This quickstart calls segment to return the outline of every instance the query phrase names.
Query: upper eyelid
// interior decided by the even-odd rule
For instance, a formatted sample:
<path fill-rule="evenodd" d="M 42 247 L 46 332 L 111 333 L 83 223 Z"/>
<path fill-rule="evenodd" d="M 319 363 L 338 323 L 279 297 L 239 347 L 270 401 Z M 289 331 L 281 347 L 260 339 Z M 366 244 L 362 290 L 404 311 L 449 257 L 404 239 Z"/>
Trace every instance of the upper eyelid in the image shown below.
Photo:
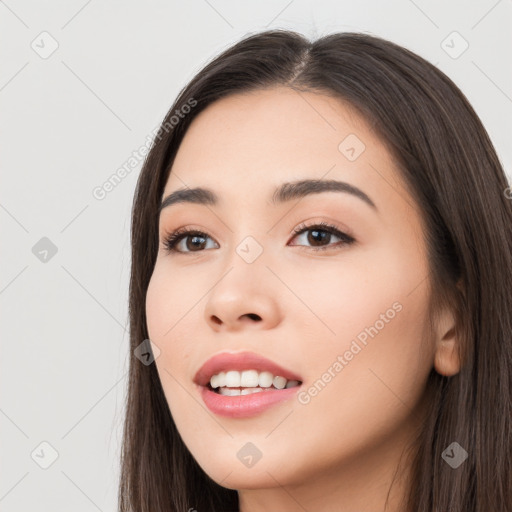
<path fill-rule="evenodd" d="M 292 229 L 289 235 L 297 235 L 299 231 L 303 231 L 317 227 L 327 230 L 335 229 L 349 236 L 353 236 L 351 230 L 343 226 L 336 226 L 335 222 L 327 221 L 305 221 L 300 223 Z M 179 228 L 173 229 L 163 229 L 159 230 L 161 233 L 160 238 L 164 239 L 175 233 L 181 233 L 177 236 L 182 236 L 189 235 L 193 232 L 204 234 L 213 239 L 215 238 L 209 233 L 207 229 L 195 227 L 193 224 L 187 225 L 187 224 Z"/>
<path fill-rule="evenodd" d="M 294 228 L 288 236 L 291 236 L 291 240 L 314 228 L 328 232 L 339 238 L 349 238 L 355 243 L 356 239 L 351 230 L 347 229 L 343 226 L 337 226 L 333 221 L 317 220 L 309 220 L 302 222 Z M 206 236 L 216 244 L 220 243 L 209 233 L 205 229 L 199 228 L 193 225 L 184 225 L 184 226 L 164 232 L 161 238 L 164 246 L 170 238 L 174 238 L 173 245 L 175 246 L 188 237 L 198 234 L 202 236 Z M 179 252 L 189 252 L 187 251 L 176 251 Z"/>
<path fill-rule="evenodd" d="M 298 232 L 303 231 L 309 230 L 314 228 L 318 228 L 330 231 L 334 230 L 344 234 L 348 236 L 352 236 L 352 231 L 342 225 L 338 226 L 335 222 L 327 221 L 312 221 L 311 224 L 308 220 L 304 222 L 300 223 L 297 227 L 293 229 L 291 234 L 298 234 Z"/>

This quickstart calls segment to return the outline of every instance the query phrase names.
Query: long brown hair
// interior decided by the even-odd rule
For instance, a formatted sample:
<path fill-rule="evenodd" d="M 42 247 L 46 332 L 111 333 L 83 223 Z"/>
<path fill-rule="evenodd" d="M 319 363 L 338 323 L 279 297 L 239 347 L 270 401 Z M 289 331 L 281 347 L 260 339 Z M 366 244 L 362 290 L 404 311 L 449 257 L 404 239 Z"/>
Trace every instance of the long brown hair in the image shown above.
<path fill-rule="evenodd" d="M 182 90 L 162 122 L 137 182 L 132 213 L 132 256 L 129 301 L 131 358 L 122 450 L 119 507 L 120 512 L 223 511 L 238 511 L 238 492 L 219 486 L 201 469 L 178 435 L 154 364 L 144 365 L 132 354 L 148 336 L 145 313 L 146 293 L 158 252 L 158 209 L 175 155 L 191 121 L 209 104 L 231 94 L 279 86 L 330 95 L 348 102 L 371 124 L 395 159 L 398 168 L 421 212 L 428 249 L 431 294 L 430 309 L 432 323 L 441 306 L 450 305 L 456 313 L 460 356 L 463 363 L 459 374 L 447 378 L 432 369 L 427 383 L 428 413 L 419 433 L 407 510 L 418 512 L 506 512 L 512 503 L 512 205 L 505 193 L 509 183 L 487 133 L 465 96 L 446 75 L 422 58 L 403 47 L 377 37 L 358 33 L 334 33 L 311 42 L 295 31 L 273 30 L 250 35 L 211 60 Z M 455 441 L 467 452 L 467 459 L 455 469 L 443 460 L 443 452 Z"/>

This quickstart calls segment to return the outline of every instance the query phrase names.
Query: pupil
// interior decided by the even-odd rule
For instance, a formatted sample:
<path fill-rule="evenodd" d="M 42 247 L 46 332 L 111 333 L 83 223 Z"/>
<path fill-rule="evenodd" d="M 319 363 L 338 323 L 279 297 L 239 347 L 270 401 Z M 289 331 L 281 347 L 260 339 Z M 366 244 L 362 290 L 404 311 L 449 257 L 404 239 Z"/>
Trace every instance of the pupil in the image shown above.
<path fill-rule="evenodd" d="M 196 248 L 200 248 L 203 242 L 199 242 L 198 244 L 198 240 L 204 240 L 204 237 L 196 235 L 195 235 L 191 237 L 192 238 L 188 240 L 192 240 L 191 243 L 192 247 Z M 190 247 L 187 248 L 190 249 Z"/>
<path fill-rule="evenodd" d="M 310 231 L 313 242 L 310 238 L 309 242 L 313 244 L 313 245 L 318 243 L 320 240 L 320 242 L 331 235 L 330 234 L 324 231 L 318 230 L 312 230 L 313 231 Z M 318 237 L 319 232 L 321 234 L 319 238 L 321 239 L 319 240 L 315 239 L 314 237 Z"/>

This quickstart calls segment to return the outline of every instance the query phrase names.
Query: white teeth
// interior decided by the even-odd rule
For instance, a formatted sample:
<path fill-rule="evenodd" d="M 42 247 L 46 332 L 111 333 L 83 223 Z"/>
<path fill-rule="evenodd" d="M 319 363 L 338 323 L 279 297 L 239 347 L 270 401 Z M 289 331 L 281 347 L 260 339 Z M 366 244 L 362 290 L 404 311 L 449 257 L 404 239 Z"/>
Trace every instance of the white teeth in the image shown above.
<path fill-rule="evenodd" d="M 241 387 L 257 387 L 259 379 L 257 370 L 246 370 L 241 373 L 240 384 Z"/>
<path fill-rule="evenodd" d="M 269 372 L 268 371 L 264 371 L 259 374 L 259 386 L 263 388 L 267 388 L 271 386 L 272 386 L 273 379 L 273 375 Z"/>
<path fill-rule="evenodd" d="M 225 374 L 226 373 L 222 372 L 219 374 L 215 375 L 211 377 L 210 382 L 210 383 L 213 389 L 214 388 L 219 387 L 221 385 L 225 385 Z"/>
<path fill-rule="evenodd" d="M 256 370 L 245 370 L 240 372 L 235 370 L 225 372 L 221 372 L 212 376 L 210 380 L 210 384 L 213 389 L 218 388 L 221 393 L 226 395 L 233 396 L 240 394 L 238 389 L 225 389 L 228 388 L 245 388 L 248 390 L 242 390 L 242 395 L 265 390 L 262 388 L 270 388 L 273 386 L 278 389 L 282 389 L 297 386 L 300 382 L 296 380 L 287 381 L 287 379 L 281 376 L 275 376 L 270 372 L 266 371 L 260 372 Z M 237 393 L 230 393 L 235 390 Z"/>
<path fill-rule="evenodd" d="M 229 371 L 227 372 L 226 373 L 225 382 L 225 386 L 228 387 L 240 387 L 241 376 L 239 371 Z"/>
<path fill-rule="evenodd" d="M 280 389 L 286 388 L 285 387 L 287 381 L 288 380 L 283 377 L 279 376 L 275 376 L 273 380 L 273 384 L 275 388 Z"/>
<path fill-rule="evenodd" d="M 227 396 L 236 396 L 245 395 L 262 392 L 265 391 L 261 388 L 255 387 L 243 389 L 233 389 L 226 387 L 224 387 L 219 389 L 219 393 L 222 395 Z"/>
<path fill-rule="evenodd" d="M 239 389 L 232 389 L 225 387 L 219 389 L 220 394 L 228 396 L 238 396 L 241 394 L 241 390 Z"/>
<path fill-rule="evenodd" d="M 242 389 L 240 394 L 242 395 L 246 395 L 256 393 L 262 392 L 264 391 L 263 389 L 258 387 L 253 387 L 255 388 L 250 388 Z"/>

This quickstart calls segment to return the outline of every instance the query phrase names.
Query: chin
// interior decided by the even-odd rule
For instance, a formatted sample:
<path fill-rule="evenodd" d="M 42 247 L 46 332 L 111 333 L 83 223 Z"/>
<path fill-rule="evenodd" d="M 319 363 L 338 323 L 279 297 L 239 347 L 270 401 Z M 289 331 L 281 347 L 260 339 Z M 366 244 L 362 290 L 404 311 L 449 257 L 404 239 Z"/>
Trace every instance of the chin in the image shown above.
<path fill-rule="evenodd" d="M 264 467 L 257 471 L 255 468 L 247 469 L 234 466 L 224 465 L 216 468 L 213 474 L 207 473 L 209 477 L 219 485 L 225 488 L 235 490 L 242 490 L 272 488 L 279 485 L 271 475 L 275 475 L 281 485 L 283 482 L 283 478 L 278 476 L 277 470 L 273 469 L 269 469 L 267 473 Z"/>
<path fill-rule="evenodd" d="M 226 456 L 226 453 L 232 450 L 227 449 L 221 454 L 209 453 L 207 461 L 202 460 L 201 457 L 195 459 L 203 470 L 214 482 L 223 487 L 234 490 L 245 489 L 271 488 L 282 484 L 289 485 L 292 477 L 291 472 L 292 468 L 287 464 L 286 469 L 286 473 L 283 473 L 284 468 L 282 463 L 281 456 L 267 457 L 264 455 L 250 467 L 241 462 L 235 450 L 232 457 Z"/>

